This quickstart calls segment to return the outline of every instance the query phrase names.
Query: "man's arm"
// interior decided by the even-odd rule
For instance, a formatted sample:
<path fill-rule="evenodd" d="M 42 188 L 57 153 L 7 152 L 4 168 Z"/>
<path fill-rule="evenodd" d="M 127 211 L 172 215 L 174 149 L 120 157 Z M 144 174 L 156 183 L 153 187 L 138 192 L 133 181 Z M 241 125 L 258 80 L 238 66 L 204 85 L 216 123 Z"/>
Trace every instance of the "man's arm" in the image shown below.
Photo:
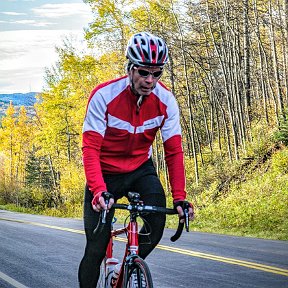
<path fill-rule="evenodd" d="M 161 130 L 165 153 L 165 160 L 167 165 L 173 200 L 174 205 L 177 210 L 180 217 L 184 216 L 183 209 L 183 205 L 186 201 L 186 192 L 185 190 L 186 182 L 184 160 L 184 154 L 182 144 L 181 128 L 180 125 L 179 109 L 175 98 L 171 97 L 169 104 L 167 107 L 167 118 Z M 194 212 L 193 205 L 189 202 L 189 217 L 192 221 L 194 217 Z"/>
<path fill-rule="evenodd" d="M 170 138 L 164 142 L 165 158 L 166 163 L 168 168 L 169 179 L 171 187 L 171 190 L 174 202 L 178 201 L 182 201 L 186 199 L 186 194 L 185 187 L 186 183 L 185 179 L 184 156 L 182 146 L 182 140 L 181 135 L 175 135 Z"/>
<path fill-rule="evenodd" d="M 92 131 L 88 131 L 83 133 L 82 144 L 82 153 L 84 169 L 86 178 L 87 184 L 91 192 L 95 195 L 100 192 L 106 191 L 107 189 L 102 174 L 100 162 L 100 153 L 101 145 L 103 137 L 96 132 Z"/>
<path fill-rule="evenodd" d="M 96 87 L 92 92 L 89 99 L 88 103 L 85 117 L 83 125 L 82 146 L 82 152 L 84 169 L 87 182 L 89 188 L 93 195 L 106 190 L 106 185 L 103 179 L 100 162 L 100 154 L 102 143 L 106 129 L 106 111 L 107 109 L 106 104 L 102 95 Z"/>

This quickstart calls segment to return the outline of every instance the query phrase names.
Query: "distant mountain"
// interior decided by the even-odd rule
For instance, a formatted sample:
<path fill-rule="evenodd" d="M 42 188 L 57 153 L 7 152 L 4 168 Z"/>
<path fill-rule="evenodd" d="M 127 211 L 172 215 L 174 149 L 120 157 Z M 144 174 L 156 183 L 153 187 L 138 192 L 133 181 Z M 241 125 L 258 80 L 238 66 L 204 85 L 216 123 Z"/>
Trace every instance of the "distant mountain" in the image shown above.
<path fill-rule="evenodd" d="M 19 107 L 24 106 L 26 107 L 29 114 L 33 114 L 32 109 L 31 109 L 37 100 L 36 95 L 41 92 L 31 92 L 27 93 L 22 93 L 4 94 L 0 94 L 0 118 L 4 115 L 11 101 L 16 110 L 20 109 L 19 108 Z"/>
<path fill-rule="evenodd" d="M 38 92 L 31 92 L 27 93 L 22 93 L 4 94 L 0 94 L 0 102 L 11 104 L 10 103 L 12 100 L 13 105 L 18 106 L 33 106 L 36 101 L 36 99 L 35 97 Z"/>

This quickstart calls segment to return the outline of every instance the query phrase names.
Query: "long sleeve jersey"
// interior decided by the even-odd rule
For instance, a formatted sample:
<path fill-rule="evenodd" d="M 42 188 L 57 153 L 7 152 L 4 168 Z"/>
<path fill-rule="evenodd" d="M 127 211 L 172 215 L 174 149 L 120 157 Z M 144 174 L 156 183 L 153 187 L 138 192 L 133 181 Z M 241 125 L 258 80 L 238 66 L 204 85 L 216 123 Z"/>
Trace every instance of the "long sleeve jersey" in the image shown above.
<path fill-rule="evenodd" d="M 174 202 L 186 199 L 185 182 L 184 161 L 182 144 L 181 129 L 179 119 L 179 110 L 175 97 L 159 80 L 150 95 L 144 97 L 140 107 L 137 106 L 137 98 L 131 90 L 128 77 L 125 76 L 99 85 L 91 92 L 88 102 L 83 128 L 83 138 L 82 143 L 83 161 L 86 178 L 89 189 L 94 195 L 102 191 L 107 191 L 105 181 L 104 183 L 103 174 L 113 174 L 130 172 L 136 169 L 149 159 L 152 153 L 152 144 L 156 136 L 157 131 L 160 129 L 164 147 L 166 164 L 167 164 L 170 183 Z"/>

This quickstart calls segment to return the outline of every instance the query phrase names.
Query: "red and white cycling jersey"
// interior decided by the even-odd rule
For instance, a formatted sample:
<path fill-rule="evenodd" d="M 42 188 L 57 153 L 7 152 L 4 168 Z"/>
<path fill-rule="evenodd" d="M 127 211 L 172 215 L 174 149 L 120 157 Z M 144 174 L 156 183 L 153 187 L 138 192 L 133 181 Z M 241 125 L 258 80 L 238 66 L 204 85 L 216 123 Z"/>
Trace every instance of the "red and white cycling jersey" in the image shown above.
<path fill-rule="evenodd" d="M 160 129 L 164 145 L 165 154 L 165 158 L 168 168 L 170 182 L 174 201 L 183 200 L 186 198 L 183 154 L 181 134 L 181 129 L 179 121 L 179 110 L 175 97 L 162 83 L 158 81 L 155 88 L 149 96 L 144 97 L 140 108 L 137 107 L 137 98 L 131 90 L 128 77 L 126 76 L 104 83 L 98 86 L 92 91 L 88 102 L 86 114 L 83 127 L 83 139 L 82 146 L 84 168 L 89 189 L 94 195 L 99 192 L 107 190 L 103 178 L 102 173 L 110 174 L 131 172 L 136 169 L 150 158 L 152 153 L 152 144 L 156 136 L 156 132 Z"/>

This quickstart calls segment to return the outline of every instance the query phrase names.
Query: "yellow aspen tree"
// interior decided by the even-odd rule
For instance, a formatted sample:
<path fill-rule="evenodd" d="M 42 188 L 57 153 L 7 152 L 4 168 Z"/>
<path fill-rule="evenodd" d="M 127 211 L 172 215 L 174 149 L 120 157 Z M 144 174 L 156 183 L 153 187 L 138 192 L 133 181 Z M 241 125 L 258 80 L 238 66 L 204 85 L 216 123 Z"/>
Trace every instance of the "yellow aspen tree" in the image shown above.
<path fill-rule="evenodd" d="M 17 141 L 15 144 L 16 155 L 15 162 L 15 179 L 18 184 L 17 186 L 21 187 L 24 185 L 25 177 L 25 168 L 28 158 L 29 151 L 31 146 L 31 140 L 33 133 L 32 125 L 29 122 L 29 118 L 27 114 L 26 108 L 23 106 L 20 108 L 16 123 L 15 132 L 17 136 Z"/>
<path fill-rule="evenodd" d="M 5 177 L 4 181 L 9 188 L 13 191 L 13 187 L 15 187 L 15 168 L 16 148 L 15 150 L 17 140 L 16 129 L 16 119 L 15 114 L 16 112 L 12 102 L 11 102 L 6 111 L 5 115 L 2 119 L 2 126 L 0 132 L 0 148 L 2 152 L 2 162 L 4 173 L 4 177 Z"/>

